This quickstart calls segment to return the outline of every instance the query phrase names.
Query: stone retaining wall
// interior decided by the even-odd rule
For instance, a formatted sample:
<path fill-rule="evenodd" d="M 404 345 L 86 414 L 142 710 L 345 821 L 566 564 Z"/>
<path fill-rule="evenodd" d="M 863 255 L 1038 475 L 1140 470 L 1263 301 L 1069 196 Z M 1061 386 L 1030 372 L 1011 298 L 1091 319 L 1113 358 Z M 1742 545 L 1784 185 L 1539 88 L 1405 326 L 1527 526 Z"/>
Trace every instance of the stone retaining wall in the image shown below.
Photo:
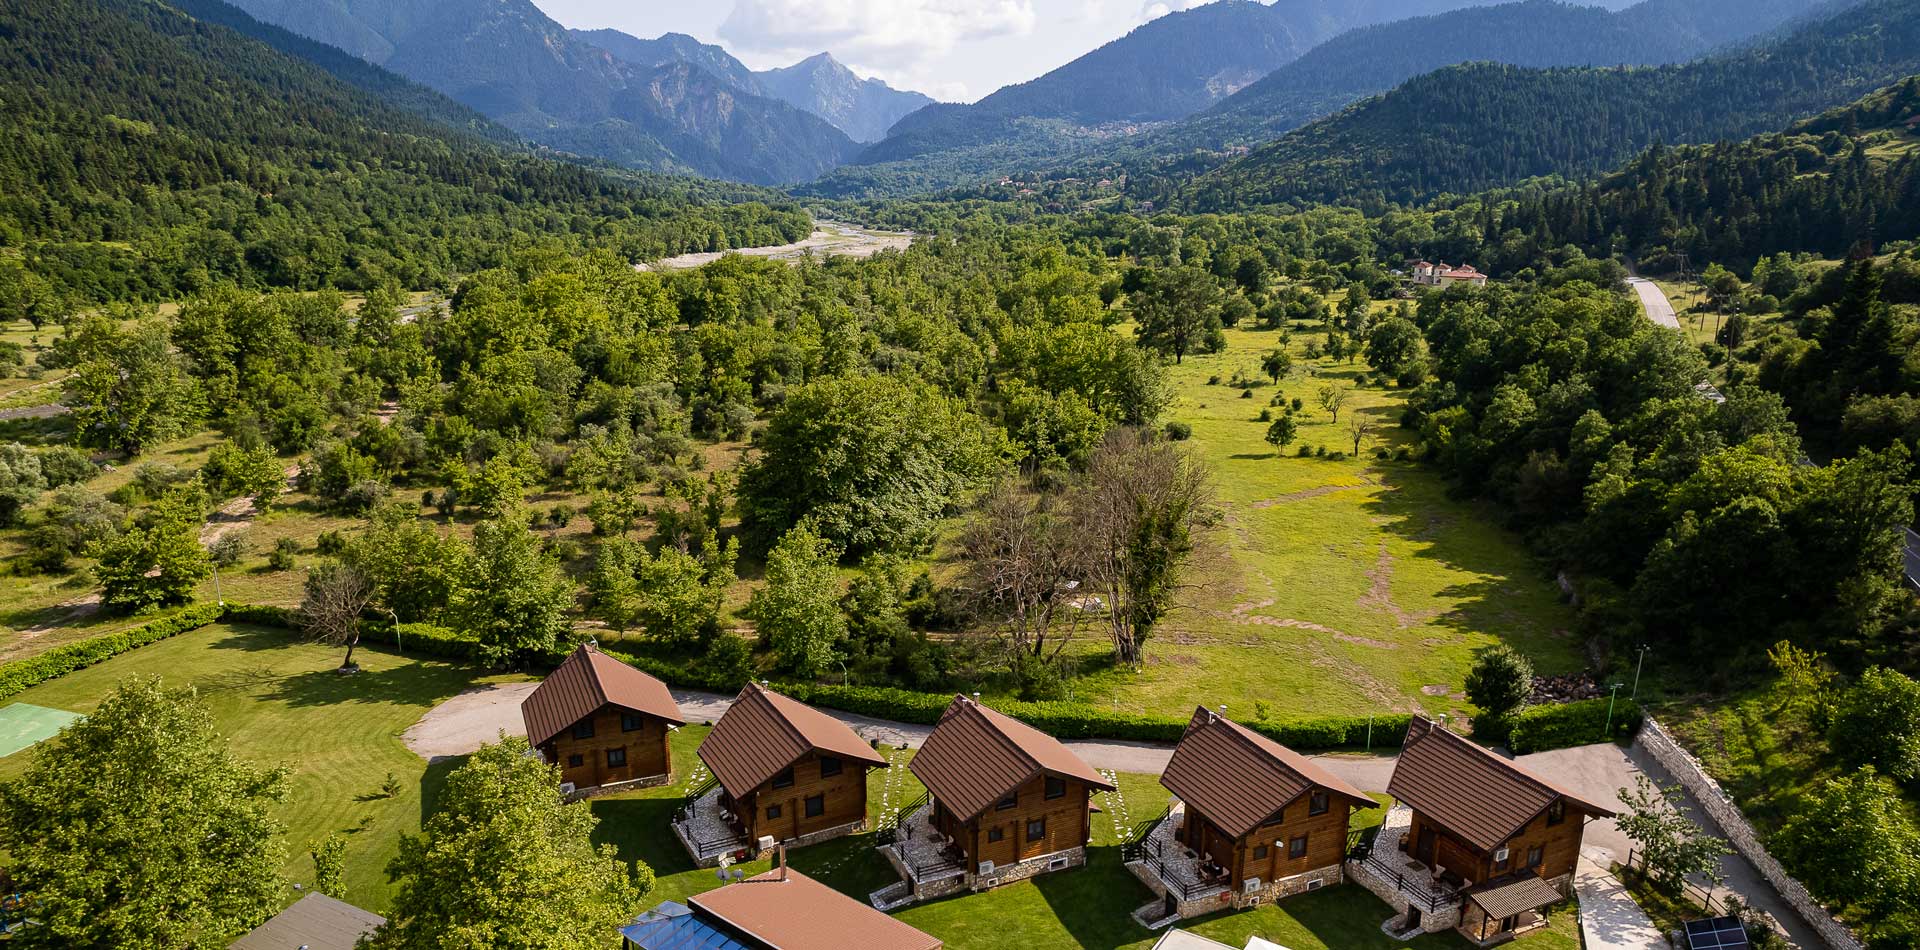
<path fill-rule="evenodd" d="M 1831 950 L 1862 950 L 1862 943 L 1814 899 L 1802 884 L 1790 876 L 1766 850 L 1758 834 L 1724 790 L 1706 771 L 1702 764 L 1653 718 L 1648 717 L 1634 743 L 1647 752 L 1678 780 L 1702 807 L 1708 817 L 1739 853 L 1754 866 L 1785 901 L 1816 931 Z"/>

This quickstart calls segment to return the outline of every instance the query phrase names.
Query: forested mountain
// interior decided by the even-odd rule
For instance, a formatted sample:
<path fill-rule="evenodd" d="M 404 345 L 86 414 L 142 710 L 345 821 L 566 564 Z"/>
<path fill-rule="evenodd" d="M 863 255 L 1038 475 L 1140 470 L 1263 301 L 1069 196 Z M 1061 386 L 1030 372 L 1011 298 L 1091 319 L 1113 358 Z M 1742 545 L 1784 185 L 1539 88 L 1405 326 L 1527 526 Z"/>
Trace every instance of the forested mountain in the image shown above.
<path fill-rule="evenodd" d="M 827 53 L 821 53 L 791 66 L 758 72 L 756 76 L 768 94 L 828 120 L 858 142 L 868 143 L 880 141 L 899 119 L 935 102 L 929 97 L 917 92 L 896 90 L 879 79 L 862 79 Z"/>
<path fill-rule="evenodd" d="M 1367 96 L 1382 93 L 1415 76 L 1455 64 L 1482 61 L 1532 67 L 1676 64 L 1703 55 L 1723 44 L 1757 35 L 1822 5 L 1824 0 L 1757 0 L 1732 4 L 1726 0 L 1648 0 L 1618 12 L 1555 0 L 1524 0 L 1360 28 L 1333 38 L 1202 113 L 1119 146 L 1121 154 L 1176 154 L 1196 149 L 1265 142 Z"/>
<path fill-rule="evenodd" d="M 260 17 L 322 41 L 342 36 L 375 63 L 442 92 L 540 143 L 649 170 L 678 171 L 766 184 L 808 180 L 837 165 L 857 149 L 853 142 L 822 119 L 782 102 L 741 92 L 727 80 L 682 59 L 647 66 L 632 64 L 572 35 L 527 0 L 332 0 L 316 5 L 276 0 L 244 0 L 238 5 Z"/>
<path fill-rule="evenodd" d="M 764 204 L 771 192 L 598 170 L 548 159 L 450 128 L 420 115 L 467 115 L 450 101 L 409 112 L 238 32 L 146 0 L 39 0 L 8 6 L 0 55 L 0 225 L 0 256 L 16 257 L 58 293 L 80 300 L 168 299 L 226 281 L 252 286 L 368 288 L 393 280 L 419 288 L 494 262 L 513 245 L 582 246 L 590 239 L 634 258 L 793 239 L 809 229 L 805 213 Z M 244 22 L 244 14 L 199 0 L 192 7 L 222 22 Z M 391 90 L 408 84 L 365 66 L 367 82 Z M 416 88 L 397 98 L 420 104 L 436 95 Z M 701 207 L 704 198 L 737 204 Z"/>
<path fill-rule="evenodd" d="M 1751 135 L 1833 107 L 1920 69 L 1920 0 L 1875 0 L 1797 29 L 1779 41 L 1685 65 L 1648 68 L 1571 68 L 1542 70 L 1483 63 L 1461 65 L 1421 76 L 1384 95 L 1307 126 L 1187 184 L 1180 199 L 1192 207 L 1213 210 L 1298 201 L 1345 201 L 1369 204 L 1469 192 L 1543 175 L 1583 176 L 1604 170 L 1657 142 L 1697 142 Z M 1136 182 L 1143 196 L 1168 196 L 1168 182 Z"/>
<path fill-rule="evenodd" d="M 850 195 L 877 191 L 924 190 L 957 183 L 1040 158 L 1056 157 L 1153 123 L 1187 116 L 1237 91 L 1327 39 L 1352 27 L 1410 16 L 1480 5 L 1479 0 L 1296 0 L 1275 3 L 1223 0 L 1163 16 L 1032 81 L 1005 87 L 971 105 L 932 105 L 902 119 L 883 140 L 860 155 L 847 169 L 807 190 L 822 195 Z"/>

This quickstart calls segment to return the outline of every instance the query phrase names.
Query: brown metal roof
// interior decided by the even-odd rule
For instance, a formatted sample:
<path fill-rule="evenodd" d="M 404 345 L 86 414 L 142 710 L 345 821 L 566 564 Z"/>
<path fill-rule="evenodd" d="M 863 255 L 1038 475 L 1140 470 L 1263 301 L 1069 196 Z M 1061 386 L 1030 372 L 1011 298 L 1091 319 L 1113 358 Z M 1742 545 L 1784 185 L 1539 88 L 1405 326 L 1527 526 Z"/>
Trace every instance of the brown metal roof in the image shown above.
<path fill-rule="evenodd" d="M 380 916 L 313 891 L 257 928 L 229 945 L 229 950 L 354 950 L 360 938 L 371 933 L 386 921 Z"/>
<path fill-rule="evenodd" d="M 1467 892 L 1468 899 L 1482 908 L 1489 918 L 1502 919 L 1550 905 L 1564 899 L 1563 895 L 1536 874 L 1526 873 L 1514 877 L 1493 881 Z"/>
<path fill-rule="evenodd" d="M 963 696 L 956 696 L 908 767 L 951 812 L 967 820 L 979 814 L 1042 772 L 1077 780 L 1099 789 L 1110 789 L 1114 786 L 1056 739 Z"/>
<path fill-rule="evenodd" d="M 749 683 L 699 746 L 698 754 L 729 794 L 739 798 L 750 793 L 809 752 L 815 751 L 884 768 L 889 762 L 844 723 L 810 707 L 754 683 Z"/>
<path fill-rule="evenodd" d="M 600 652 L 592 642 L 582 644 L 524 700 L 521 709 L 530 742 L 537 747 L 608 704 L 658 717 L 678 726 L 684 724 L 684 718 L 664 682 Z"/>
<path fill-rule="evenodd" d="M 943 942 L 794 870 L 777 868 L 747 880 L 692 896 L 689 901 L 697 908 L 775 950 L 939 950 Z"/>
<path fill-rule="evenodd" d="M 1417 716 L 1409 726 L 1406 740 L 1388 785 L 1388 793 L 1484 851 L 1493 851 L 1546 809 L 1555 798 L 1566 798 L 1570 805 L 1594 816 L 1610 817 L 1614 812 L 1588 802 L 1523 767 Z"/>
<path fill-rule="evenodd" d="M 1371 797 L 1291 749 L 1202 707 L 1196 710 L 1162 777 L 1162 784 L 1231 837 L 1245 836 L 1315 786 L 1347 798 L 1364 807 L 1377 807 Z"/>

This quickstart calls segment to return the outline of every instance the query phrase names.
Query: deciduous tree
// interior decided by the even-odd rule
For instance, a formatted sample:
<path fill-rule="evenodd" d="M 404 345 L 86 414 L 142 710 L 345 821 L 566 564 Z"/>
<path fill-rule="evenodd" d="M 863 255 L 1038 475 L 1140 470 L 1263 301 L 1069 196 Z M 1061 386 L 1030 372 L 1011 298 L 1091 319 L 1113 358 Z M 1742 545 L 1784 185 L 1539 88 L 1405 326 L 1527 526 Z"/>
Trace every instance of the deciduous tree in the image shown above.
<path fill-rule="evenodd" d="M 560 793 L 558 769 L 530 756 L 524 738 L 503 736 L 500 743 L 485 745 L 448 777 L 436 811 L 424 822 L 421 834 L 404 836 L 387 872 L 398 887 L 386 923 L 363 944 L 371 950 L 486 950 L 503 947 L 548 950 L 605 950 L 617 936 L 618 928 L 633 920 L 654 880 L 646 864 L 620 862 L 613 844 L 594 845 L 591 838 L 598 821 L 585 803 L 566 803 Z"/>
<path fill-rule="evenodd" d="M 342 671 L 354 670 L 353 653 L 360 638 L 362 613 L 368 607 L 374 589 L 366 575 L 350 565 L 337 561 L 326 561 L 310 570 L 304 584 L 305 593 L 298 612 L 298 620 L 305 633 L 315 641 L 336 647 L 344 646 L 346 651 L 341 667 Z"/>
<path fill-rule="evenodd" d="M 476 525 L 471 553 L 462 561 L 448 613 L 453 627 L 479 641 L 478 659 L 494 664 L 508 664 L 537 653 L 554 649 L 568 638 L 572 629 L 566 615 L 573 604 L 573 586 L 551 557 L 541 551 L 538 539 L 518 517 L 482 522 Z"/>
<path fill-rule="evenodd" d="M 1670 893 L 1677 892 L 1688 876 L 1704 875 L 1717 880 L 1718 859 L 1732 850 L 1724 840 L 1710 835 L 1686 815 L 1685 794 L 1678 784 L 1660 788 L 1643 775 L 1638 777 L 1635 790 L 1619 789 L 1618 794 L 1628 812 L 1617 819 L 1621 832 L 1637 844 L 1649 877 Z"/>
<path fill-rule="evenodd" d="M 0 786 L 0 843 L 14 887 L 26 896 L 25 916 L 37 921 L 12 938 L 22 947 L 222 948 L 239 933 L 270 917 L 283 900 L 281 828 L 270 814 L 286 791 L 285 770 L 256 768 L 234 759 L 208 712 L 191 690 L 167 688 L 159 678 L 123 680 L 92 713 L 40 747 L 22 777 Z"/>
<path fill-rule="evenodd" d="M 846 623 L 838 608 L 840 583 L 836 565 L 839 553 L 832 543 L 803 526 L 790 530 L 768 555 L 765 573 L 766 585 L 753 593 L 745 613 L 756 623 L 761 641 L 771 649 L 781 667 L 805 678 L 819 675 L 838 659 L 836 646 L 846 633 Z"/>
<path fill-rule="evenodd" d="M 1118 430 L 1108 436 L 1091 461 L 1083 483 L 1074 494 L 1074 517 L 1087 560 L 1087 585 L 1106 599 L 1109 632 L 1117 661 L 1133 666 L 1141 661 L 1143 647 L 1190 581 L 1189 569 L 1199 554 L 1206 553 L 1210 531 L 1219 523 L 1208 473 L 1203 464 L 1179 447 L 1137 430 Z"/>

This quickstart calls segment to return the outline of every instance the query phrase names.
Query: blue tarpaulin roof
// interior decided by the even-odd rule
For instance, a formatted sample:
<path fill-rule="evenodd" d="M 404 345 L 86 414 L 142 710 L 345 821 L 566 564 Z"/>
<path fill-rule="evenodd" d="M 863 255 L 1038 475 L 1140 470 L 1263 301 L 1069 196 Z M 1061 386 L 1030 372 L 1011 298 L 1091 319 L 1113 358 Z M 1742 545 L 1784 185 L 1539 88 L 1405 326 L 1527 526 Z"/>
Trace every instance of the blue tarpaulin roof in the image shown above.
<path fill-rule="evenodd" d="M 644 914 L 620 932 L 630 944 L 640 950 L 757 950 L 696 915 L 685 905 L 669 901 Z"/>

